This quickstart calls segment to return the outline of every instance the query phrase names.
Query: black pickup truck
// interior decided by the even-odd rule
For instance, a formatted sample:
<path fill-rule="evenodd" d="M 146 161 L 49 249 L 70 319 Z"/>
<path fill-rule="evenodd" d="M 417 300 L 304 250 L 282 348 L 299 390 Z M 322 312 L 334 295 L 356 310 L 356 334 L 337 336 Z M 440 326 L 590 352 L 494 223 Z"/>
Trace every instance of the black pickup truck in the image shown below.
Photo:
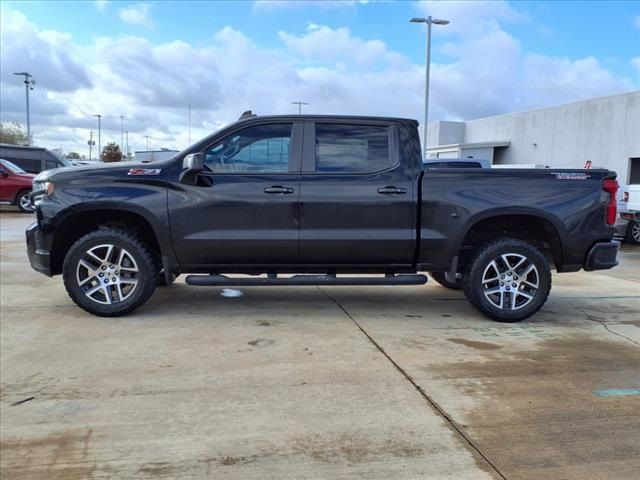
<path fill-rule="evenodd" d="M 473 307 L 497 321 L 512 322 L 527 318 L 543 307 L 551 289 L 551 264 L 559 273 L 615 267 L 618 243 L 613 241 L 617 184 L 615 172 L 602 170 L 423 168 L 417 121 L 408 119 L 341 116 L 256 116 L 247 111 L 240 120 L 193 145 L 170 160 L 153 164 L 119 164 L 48 171 L 36 176 L 32 196 L 38 219 L 26 232 L 28 254 L 33 268 L 49 276 L 61 274 L 70 297 L 78 306 L 95 315 L 114 316 L 129 313 L 147 301 L 158 284 L 170 284 L 180 273 L 189 273 L 185 283 L 198 286 L 283 285 L 413 285 L 427 282 L 426 272 L 450 288 L 461 288 Z"/>

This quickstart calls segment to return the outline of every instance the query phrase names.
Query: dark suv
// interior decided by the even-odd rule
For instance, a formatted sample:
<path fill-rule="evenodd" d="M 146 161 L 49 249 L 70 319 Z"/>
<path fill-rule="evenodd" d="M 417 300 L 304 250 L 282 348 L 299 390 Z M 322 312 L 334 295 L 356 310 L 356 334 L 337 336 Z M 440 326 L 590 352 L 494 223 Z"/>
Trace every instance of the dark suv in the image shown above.
<path fill-rule="evenodd" d="M 47 149 L 40 147 L 23 146 L 4 144 L 0 144 L 0 158 L 6 159 L 19 167 L 26 172 L 37 174 L 43 171 L 62 167 L 73 166 L 70 162 L 64 158 L 58 157 Z"/>

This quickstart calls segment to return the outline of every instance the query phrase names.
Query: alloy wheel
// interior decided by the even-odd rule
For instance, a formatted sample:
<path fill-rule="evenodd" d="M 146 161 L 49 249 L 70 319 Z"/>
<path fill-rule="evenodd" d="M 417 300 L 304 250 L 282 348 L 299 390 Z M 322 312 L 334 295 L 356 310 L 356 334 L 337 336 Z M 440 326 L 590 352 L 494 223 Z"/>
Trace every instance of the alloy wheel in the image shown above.
<path fill-rule="evenodd" d="M 483 292 L 488 301 L 497 308 L 505 310 L 518 310 L 532 302 L 540 286 L 540 278 L 536 266 L 524 255 L 513 253 L 505 253 L 491 261 L 484 270 L 482 277 Z"/>
<path fill-rule="evenodd" d="M 102 244 L 88 249 L 78 263 L 76 269 L 76 279 L 85 296 L 97 303 L 105 304 L 122 303 L 132 296 L 138 285 L 139 268 L 134 258 L 126 249 L 109 244 Z"/>

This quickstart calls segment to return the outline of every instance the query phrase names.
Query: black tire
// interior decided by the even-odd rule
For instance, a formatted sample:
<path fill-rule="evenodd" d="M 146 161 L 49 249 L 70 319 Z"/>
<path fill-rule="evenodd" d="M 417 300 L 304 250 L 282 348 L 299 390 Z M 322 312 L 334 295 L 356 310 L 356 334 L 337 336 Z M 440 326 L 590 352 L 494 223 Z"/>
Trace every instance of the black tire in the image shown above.
<path fill-rule="evenodd" d="M 16 198 L 15 204 L 22 213 L 33 213 L 34 211 L 33 207 L 31 207 L 29 196 L 31 192 L 30 190 L 24 190 L 19 192 Z"/>
<path fill-rule="evenodd" d="M 82 237 L 74 243 L 67 253 L 63 265 L 63 278 L 65 287 L 72 300 L 82 309 L 97 316 L 112 317 L 124 315 L 131 312 L 145 303 L 151 296 L 156 288 L 158 269 L 152 253 L 146 245 L 128 231 L 112 228 L 101 228 Z"/>
<path fill-rule="evenodd" d="M 500 322 L 516 322 L 526 319 L 539 311 L 547 300 L 551 287 L 551 272 L 547 260 L 538 249 L 523 241 L 506 238 L 489 243 L 479 250 L 472 262 L 469 270 L 463 279 L 463 288 L 466 298 L 475 308 L 488 317 Z M 521 258 L 525 259 L 524 263 L 518 264 Z"/>
<path fill-rule="evenodd" d="M 634 220 L 629 222 L 629 224 L 627 228 L 625 240 L 629 243 L 635 245 L 640 245 L 640 221 Z"/>
<path fill-rule="evenodd" d="M 449 289 L 458 290 L 462 289 L 462 278 L 457 278 L 455 282 L 448 281 L 444 272 L 429 272 L 429 274 L 436 282 L 445 287 Z"/>

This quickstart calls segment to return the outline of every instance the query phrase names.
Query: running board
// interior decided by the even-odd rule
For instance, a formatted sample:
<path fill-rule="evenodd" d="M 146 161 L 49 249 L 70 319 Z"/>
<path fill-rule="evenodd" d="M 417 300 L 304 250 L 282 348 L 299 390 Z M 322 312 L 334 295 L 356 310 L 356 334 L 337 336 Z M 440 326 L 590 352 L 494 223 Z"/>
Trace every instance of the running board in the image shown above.
<path fill-rule="evenodd" d="M 381 285 L 421 285 L 427 283 L 427 276 L 419 274 L 387 275 L 383 277 L 367 277 L 363 276 L 351 277 L 338 277 L 334 275 L 302 275 L 302 274 L 279 278 L 273 274 L 266 277 L 229 277 L 217 274 L 209 275 L 188 275 L 185 280 L 187 284 L 195 286 L 308 286 L 323 285 L 327 286 L 340 285 L 372 286 Z"/>

